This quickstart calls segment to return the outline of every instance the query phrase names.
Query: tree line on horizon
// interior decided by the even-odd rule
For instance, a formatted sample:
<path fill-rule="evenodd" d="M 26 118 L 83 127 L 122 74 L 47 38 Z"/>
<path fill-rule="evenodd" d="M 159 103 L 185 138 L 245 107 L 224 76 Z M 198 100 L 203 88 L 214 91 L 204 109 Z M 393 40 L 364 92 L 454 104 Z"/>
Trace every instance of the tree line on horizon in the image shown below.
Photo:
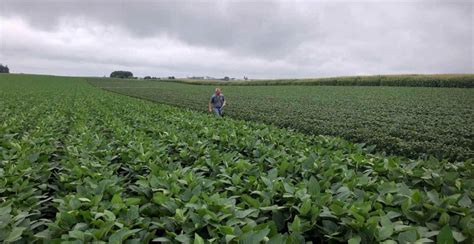
<path fill-rule="evenodd" d="M 9 73 L 9 69 L 7 65 L 3 66 L 5 65 L 0 64 L 0 73 Z"/>
<path fill-rule="evenodd" d="M 110 78 L 133 78 L 133 73 L 129 71 L 114 71 L 110 74 Z"/>
<path fill-rule="evenodd" d="M 110 74 L 110 78 L 114 78 L 129 79 L 137 79 L 137 77 L 134 77 L 132 72 L 128 71 L 114 71 Z M 160 78 L 148 76 L 145 76 L 144 78 L 145 80 L 154 79 L 162 79 Z M 169 76 L 168 79 L 175 79 L 175 76 Z"/>

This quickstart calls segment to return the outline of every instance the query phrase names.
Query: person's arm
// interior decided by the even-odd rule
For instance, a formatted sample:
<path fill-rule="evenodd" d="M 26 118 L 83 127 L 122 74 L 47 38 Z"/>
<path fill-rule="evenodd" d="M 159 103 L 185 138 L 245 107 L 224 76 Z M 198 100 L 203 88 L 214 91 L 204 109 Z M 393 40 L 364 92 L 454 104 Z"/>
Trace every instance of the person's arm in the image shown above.
<path fill-rule="evenodd" d="M 226 106 L 226 101 L 224 95 L 221 95 L 221 97 L 222 103 L 221 108 L 224 108 L 225 104 Z"/>
<path fill-rule="evenodd" d="M 208 111 L 211 112 L 212 112 L 212 103 L 211 105 L 212 97 L 210 101 L 209 99 L 208 107 Z"/>

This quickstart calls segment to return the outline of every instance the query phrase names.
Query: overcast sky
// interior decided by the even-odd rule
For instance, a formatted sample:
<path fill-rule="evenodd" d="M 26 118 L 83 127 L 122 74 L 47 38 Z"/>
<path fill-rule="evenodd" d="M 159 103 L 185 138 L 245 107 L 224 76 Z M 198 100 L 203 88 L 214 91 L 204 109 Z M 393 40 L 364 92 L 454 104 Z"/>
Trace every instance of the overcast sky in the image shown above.
<path fill-rule="evenodd" d="M 259 78 L 312 77 L 350 75 L 412 73 L 474 73 L 474 1 L 424 0 L 398 1 L 211 1 L 71 0 L 0 0 L 0 63 L 7 64 L 12 72 L 66 75 L 104 76 L 115 70 L 130 70 L 137 76 L 223 76 Z"/>

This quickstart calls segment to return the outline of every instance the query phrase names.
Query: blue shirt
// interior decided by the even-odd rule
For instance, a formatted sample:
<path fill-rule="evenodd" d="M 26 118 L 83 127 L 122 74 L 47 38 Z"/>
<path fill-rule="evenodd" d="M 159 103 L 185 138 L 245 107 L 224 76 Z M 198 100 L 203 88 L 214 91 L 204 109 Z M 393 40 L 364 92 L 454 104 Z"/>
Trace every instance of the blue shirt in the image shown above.
<path fill-rule="evenodd" d="M 221 108 L 225 100 L 224 96 L 225 95 L 221 94 L 218 96 L 214 94 L 211 98 L 211 100 L 210 101 L 214 108 Z"/>

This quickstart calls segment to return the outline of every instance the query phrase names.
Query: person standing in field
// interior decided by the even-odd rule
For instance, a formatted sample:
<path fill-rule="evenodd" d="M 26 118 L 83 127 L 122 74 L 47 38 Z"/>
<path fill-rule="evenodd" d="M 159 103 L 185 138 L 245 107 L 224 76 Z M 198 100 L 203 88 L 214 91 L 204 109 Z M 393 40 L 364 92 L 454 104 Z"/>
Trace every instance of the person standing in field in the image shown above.
<path fill-rule="evenodd" d="M 223 109 L 226 104 L 226 102 L 224 96 L 221 92 L 221 89 L 216 87 L 214 95 L 212 95 L 208 105 L 208 111 L 210 112 L 214 111 L 217 116 L 221 117 L 222 115 Z"/>

